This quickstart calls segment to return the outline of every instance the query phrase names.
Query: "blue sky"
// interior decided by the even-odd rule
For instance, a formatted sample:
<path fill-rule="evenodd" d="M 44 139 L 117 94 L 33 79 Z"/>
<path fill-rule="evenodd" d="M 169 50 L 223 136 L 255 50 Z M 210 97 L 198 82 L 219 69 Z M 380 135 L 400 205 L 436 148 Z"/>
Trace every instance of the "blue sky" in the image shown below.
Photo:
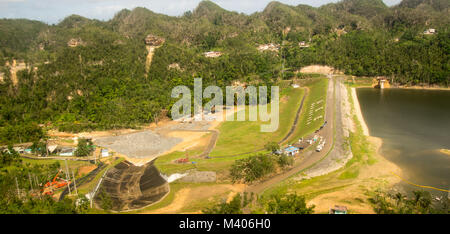
<path fill-rule="evenodd" d="M 0 0 L 0 18 L 23 18 L 39 20 L 50 24 L 57 23 L 65 17 L 72 14 L 76 14 L 91 18 L 103 20 L 107 20 L 113 17 L 115 13 L 124 8 L 131 9 L 139 6 L 147 8 L 155 12 L 174 16 L 178 16 L 186 11 L 194 9 L 201 0 Z M 250 14 L 256 11 L 262 11 L 271 0 L 212 0 L 225 9 Z M 330 2 L 336 2 L 339 0 L 277 0 L 290 5 L 306 4 L 317 7 Z M 388 5 L 395 5 L 402 0 L 382 0 Z"/>

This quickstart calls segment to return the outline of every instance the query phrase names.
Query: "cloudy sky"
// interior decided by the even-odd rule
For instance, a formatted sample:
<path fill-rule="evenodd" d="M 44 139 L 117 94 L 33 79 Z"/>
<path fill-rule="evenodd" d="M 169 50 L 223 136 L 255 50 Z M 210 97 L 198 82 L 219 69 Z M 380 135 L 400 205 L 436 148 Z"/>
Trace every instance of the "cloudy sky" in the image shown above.
<path fill-rule="evenodd" d="M 147 8 L 155 12 L 174 16 L 178 16 L 186 11 L 194 9 L 201 0 L 0 0 L 0 18 L 25 18 L 39 20 L 50 24 L 57 23 L 67 16 L 72 14 L 76 14 L 91 18 L 103 20 L 107 20 L 113 17 L 116 12 L 125 8 L 132 9 L 138 6 Z M 228 10 L 247 13 L 247 14 L 262 10 L 272 0 L 213 0 L 215 3 Z M 324 4 L 332 2 L 336 2 L 339 0 L 277 0 L 290 5 L 306 4 L 317 7 Z M 393 5 L 398 3 L 402 0 L 382 0 L 388 5 Z"/>

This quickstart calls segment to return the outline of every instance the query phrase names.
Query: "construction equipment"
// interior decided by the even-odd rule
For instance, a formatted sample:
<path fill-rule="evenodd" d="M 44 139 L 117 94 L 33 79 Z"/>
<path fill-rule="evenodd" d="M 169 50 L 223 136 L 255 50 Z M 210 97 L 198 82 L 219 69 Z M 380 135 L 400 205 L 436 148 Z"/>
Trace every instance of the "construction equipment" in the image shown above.
<path fill-rule="evenodd" d="M 189 161 L 188 153 L 186 151 L 186 158 L 181 158 L 174 161 L 177 163 L 188 163 Z"/>
<path fill-rule="evenodd" d="M 60 169 L 53 179 L 52 181 L 48 181 L 41 190 L 41 191 L 43 195 L 53 195 L 55 190 L 57 190 L 66 186 L 70 184 L 70 182 L 71 181 L 60 178 L 59 175 L 62 171 L 62 169 Z"/>

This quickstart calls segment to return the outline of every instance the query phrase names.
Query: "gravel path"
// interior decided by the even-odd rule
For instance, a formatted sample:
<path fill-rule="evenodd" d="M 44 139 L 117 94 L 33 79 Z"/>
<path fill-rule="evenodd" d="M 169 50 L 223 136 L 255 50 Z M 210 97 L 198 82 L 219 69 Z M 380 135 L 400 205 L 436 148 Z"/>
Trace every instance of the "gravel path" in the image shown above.
<path fill-rule="evenodd" d="M 131 158 L 144 158 L 154 156 L 165 152 L 169 150 L 183 140 L 181 138 L 167 137 L 161 135 L 149 130 L 145 131 L 118 136 L 105 137 L 94 140 L 95 144 L 96 144 L 102 147 L 108 148 L 116 152 L 127 156 Z"/>
<path fill-rule="evenodd" d="M 156 128 L 154 131 L 148 130 L 123 135 L 103 137 L 94 139 L 94 143 L 102 147 L 110 149 L 120 154 L 126 155 L 127 157 L 140 159 L 154 157 L 162 154 L 168 151 L 183 141 L 181 138 L 167 136 L 164 134 L 160 134 L 160 132 L 181 131 L 191 131 L 195 132 L 202 131 L 207 132 L 210 125 L 207 121 L 200 121 L 199 122 L 185 123 L 177 123 L 173 125 L 164 126 Z"/>

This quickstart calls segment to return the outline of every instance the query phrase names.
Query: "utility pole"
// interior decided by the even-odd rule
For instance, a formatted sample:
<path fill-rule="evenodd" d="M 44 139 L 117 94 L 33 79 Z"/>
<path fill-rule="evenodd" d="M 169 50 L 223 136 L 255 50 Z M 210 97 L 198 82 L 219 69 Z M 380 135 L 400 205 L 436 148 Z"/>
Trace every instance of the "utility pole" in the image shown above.
<path fill-rule="evenodd" d="M 18 197 L 20 198 L 20 194 L 19 187 L 17 179 L 17 177 L 15 177 L 16 186 L 17 190 Z"/>
<path fill-rule="evenodd" d="M 32 180 L 31 177 L 30 173 L 28 173 L 30 185 L 31 186 L 31 190 L 33 190 Z"/>
<path fill-rule="evenodd" d="M 38 176 L 34 175 L 33 174 L 34 178 L 38 192 L 39 197 L 41 198 L 41 193 L 39 189 L 39 187 L 40 187 L 38 182 L 37 177 Z"/>
<path fill-rule="evenodd" d="M 36 175 L 34 175 L 34 177 L 37 188 L 39 188 L 39 185 L 38 180 Z"/>
<path fill-rule="evenodd" d="M 74 185 L 76 196 L 78 196 L 76 184 L 76 181 L 73 170 L 72 171 L 72 177 Z M 70 185 L 69 186 L 70 188 Z"/>
<path fill-rule="evenodd" d="M 68 167 L 67 160 L 65 160 L 66 172 L 66 179 L 68 179 L 68 182 L 70 182 L 69 170 Z M 69 194 L 71 194 L 70 184 L 68 183 L 68 186 Z"/>

